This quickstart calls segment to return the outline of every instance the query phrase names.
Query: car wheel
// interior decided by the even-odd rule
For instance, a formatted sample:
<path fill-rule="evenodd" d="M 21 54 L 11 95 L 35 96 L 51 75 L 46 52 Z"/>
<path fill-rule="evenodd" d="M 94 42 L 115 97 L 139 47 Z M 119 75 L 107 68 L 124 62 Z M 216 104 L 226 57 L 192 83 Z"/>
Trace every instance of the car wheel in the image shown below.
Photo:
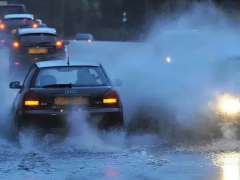
<path fill-rule="evenodd" d="M 112 131 L 119 130 L 121 131 L 124 130 L 125 126 L 124 125 L 124 121 L 123 114 L 121 113 L 117 113 L 119 114 L 113 114 L 105 115 L 102 120 L 103 121 L 100 121 L 98 128 L 101 129 L 108 131 Z"/>

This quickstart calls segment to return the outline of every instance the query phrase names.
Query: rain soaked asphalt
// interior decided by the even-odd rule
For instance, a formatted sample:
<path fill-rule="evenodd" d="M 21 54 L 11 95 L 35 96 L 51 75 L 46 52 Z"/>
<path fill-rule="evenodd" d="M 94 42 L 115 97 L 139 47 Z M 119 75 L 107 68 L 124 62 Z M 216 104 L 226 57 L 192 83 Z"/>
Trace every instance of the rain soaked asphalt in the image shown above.
<path fill-rule="evenodd" d="M 193 180 L 239 180 L 239 167 L 240 153 L 235 152 L 220 152 L 222 146 L 230 147 L 225 141 L 219 144 L 213 144 L 208 147 L 189 147 L 171 146 L 159 143 L 160 139 L 154 135 L 144 135 L 134 136 L 126 138 L 123 132 L 114 132 L 101 134 L 89 132 L 93 134 L 88 134 L 70 137 L 61 142 L 52 144 L 48 144 L 50 138 L 43 141 L 39 141 L 34 138 L 33 134 L 23 134 L 20 140 L 20 146 L 16 146 L 13 142 L 8 142 L 5 140 L 1 140 L 0 153 L 0 177 L 4 180 L 64 180 L 91 179 L 102 180 L 106 179 L 127 180 L 137 179 L 144 180 L 173 180 L 178 179 Z M 239 147 L 237 144 L 235 148 Z"/>

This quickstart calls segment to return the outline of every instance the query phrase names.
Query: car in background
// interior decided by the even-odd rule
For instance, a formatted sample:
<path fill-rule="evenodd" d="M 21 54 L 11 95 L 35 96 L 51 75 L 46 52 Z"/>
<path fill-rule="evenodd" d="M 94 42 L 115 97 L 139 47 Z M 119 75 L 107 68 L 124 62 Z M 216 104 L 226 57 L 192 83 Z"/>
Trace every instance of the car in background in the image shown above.
<path fill-rule="evenodd" d="M 211 91 L 212 96 L 210 96 L 206 105 L 206 110 L 205 114 L 209 113 L 211 120 L 212 124 L 213 124 L 220 129 L 224 127 L 228 126 L 229 131 L 236 131 L 238 138 L 240 138 L 240 88 L 239 90 L 240 82 L 240 57 L 232 58 L 226 58 L 219 59 L 208 64 L 209 67 L 211 67 L 211 86 L 208 86 Z M 224 136 L 224 134 L 220 134 L 220 137 Z"/>
<path fill-rule="evenodd" d="M 36 19 L 37 23 L 38 21 L 39 27 L 47 27 L 47 25 L 41 22 L 43 21 L 39 19 Z"/>
<path fill-rule="evenodd" d="M 33 64 L 38 61 L 44 61 L 56 59 L 62 60 L 66 60 L 66 55 L 65 46 L 70 42 L 66 41 L 62 41 L 58 36 L 56 32 L 56 29 L 52 28 L 47 28 L 19 28 L 15 34 L 12 43 L 10 48 L 9 46 L 9 72 L 11 77 L 17 75 L 19 71 L 23 72 L 27 71 L 29 67 Z"/>
<path fill-rule="evenodd" d="M 38 27 L 38 23 L 34 20 L 34 15 L 30 14 L 8 14 L 10 15 L 5 15 L 3 20 L 1 21 L 0 26 L 0 40 L 5 43 L 4 44 L 8 46 L 17 30 L 21 25 L 29 25 L 33 27 L 34 28 Z"/>
<path fill-rule="evenodd" d="M 84 33 L 78 33 L 75 38 L 74 41 L 85 41 L 90 42 L 94 41 L 94 36 L 92 34 Z"/>
<path fill-rule="evenodd" d="M 0 19 L 3 20 L 5 15 L 12 14 L 26 14 L 28 13 L 25 5 L 23 4 L 1 4 L 0 7 Z"/>
<path fill-rule="evenodd" d="M 22 130 L 34 127 L 41 132 L 46 133 L 68 133 L 73 128 L 77 128 L 83 125 L 83 121 L 87 121 L 92 125 L 101 129 L 110 130 L 124 127 L 123 110 L 122 102 L 118 93 L 115 89 L 115 86 L 121 86 L 121 80 L 111 81 L 103 67 L 99 62 L 72 61 L 68 64 L 69 61 L 59 60 L 55 60 L 53 61 L 47 61 L 37 62 L 32 65 L 26 76 L 25 81 L 21 85 L 19 81 L 10 82 L 9 87 L 12 89 L 19 89 L 12 106 L 12 112 L 14 124 L 17 133 Z M 71 115 L 76 113 L 77 124 L 72 123 L 75 121 Z M 83 119 L 79 118 L 85 113 L 88 114 Z"/>

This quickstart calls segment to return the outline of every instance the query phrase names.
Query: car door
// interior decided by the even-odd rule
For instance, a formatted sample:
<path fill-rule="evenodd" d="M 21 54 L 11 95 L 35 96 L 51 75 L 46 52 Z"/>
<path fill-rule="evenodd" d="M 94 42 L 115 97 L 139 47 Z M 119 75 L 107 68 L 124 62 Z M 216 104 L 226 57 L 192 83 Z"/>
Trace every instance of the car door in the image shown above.
<path fill-rule="evenodd" d="M 29 86 L 31 79 L 35 72 L 36 72 L 37 68 L 36 64 L 35 64 L 33 65 L 32 65 L 27 74 L 21 88 L 18 92 L 15 98 L 14 103 L 14 109 L 18 111 L 22 110 L 22 101 L 24 94 L 29 88 Z"/>

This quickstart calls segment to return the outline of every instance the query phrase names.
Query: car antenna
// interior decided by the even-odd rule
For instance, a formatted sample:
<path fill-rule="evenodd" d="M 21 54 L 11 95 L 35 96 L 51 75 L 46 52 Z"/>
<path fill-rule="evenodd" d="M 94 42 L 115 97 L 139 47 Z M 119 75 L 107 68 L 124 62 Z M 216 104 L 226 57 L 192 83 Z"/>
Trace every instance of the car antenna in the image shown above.
<path fill-rule="evenodd" d="M 67 46 L 67 62 L 68 68 L 70 64 L 69 59 L 69 43 Z"/>

